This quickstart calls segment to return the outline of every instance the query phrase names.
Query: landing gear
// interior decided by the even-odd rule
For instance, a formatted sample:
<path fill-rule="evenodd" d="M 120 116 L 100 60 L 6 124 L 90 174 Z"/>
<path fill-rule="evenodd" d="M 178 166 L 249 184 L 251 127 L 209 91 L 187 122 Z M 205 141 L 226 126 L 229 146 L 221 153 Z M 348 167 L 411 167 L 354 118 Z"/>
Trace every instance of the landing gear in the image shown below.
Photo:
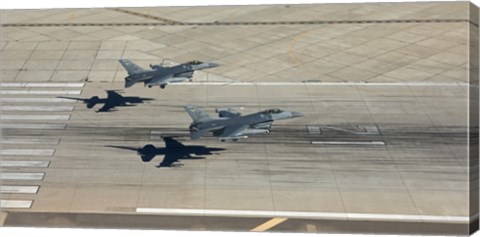
<path fill-rule="evenodd" d="M 152 86 L 150 85 L 148 85 L 148 88 L 152 88 Z"/>
<path fill-rule="evenodd" d="M 167 86 L 165 85 L 160 85 L 160 88 L 163 89 Z"/>

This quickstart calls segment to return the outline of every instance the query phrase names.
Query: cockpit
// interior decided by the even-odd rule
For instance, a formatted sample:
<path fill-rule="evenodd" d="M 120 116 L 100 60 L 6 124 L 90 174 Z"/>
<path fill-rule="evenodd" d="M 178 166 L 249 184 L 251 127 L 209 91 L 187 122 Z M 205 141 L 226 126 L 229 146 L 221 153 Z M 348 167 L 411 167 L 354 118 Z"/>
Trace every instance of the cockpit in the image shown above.
<path fill-rule="evenodd" d="M 192 60 L 194 61 L 189 61 L 184 64 L 191 65 L 198 65 L 203 63 L 203 62 L 196 60 Z"/>
<path fill-rule="evenodd" d="M 278 109 L 268 109 L 264 111 L 264 113 L 269 114 L 278 114 L 283 112 L 282 110 Z"/>

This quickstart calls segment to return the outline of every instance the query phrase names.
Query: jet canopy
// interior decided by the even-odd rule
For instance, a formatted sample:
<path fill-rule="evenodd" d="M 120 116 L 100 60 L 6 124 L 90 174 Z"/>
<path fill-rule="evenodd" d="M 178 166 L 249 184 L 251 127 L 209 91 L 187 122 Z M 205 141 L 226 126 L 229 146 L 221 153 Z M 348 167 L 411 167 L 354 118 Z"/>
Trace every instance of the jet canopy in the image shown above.
<path fill-rule="evenodd" d="M 283 112 L 285 112 L 279 109 L 268 109 L 264 111 L 264 113 L 269 114 L 278 114 Z"/>
<path fill-rule="evenodd" d="M 189 61 L 184 64 L 191 65 L 197 65 L 202 64 L 202 62 L 197 60 L 191 60 L 193 61 Z"/>

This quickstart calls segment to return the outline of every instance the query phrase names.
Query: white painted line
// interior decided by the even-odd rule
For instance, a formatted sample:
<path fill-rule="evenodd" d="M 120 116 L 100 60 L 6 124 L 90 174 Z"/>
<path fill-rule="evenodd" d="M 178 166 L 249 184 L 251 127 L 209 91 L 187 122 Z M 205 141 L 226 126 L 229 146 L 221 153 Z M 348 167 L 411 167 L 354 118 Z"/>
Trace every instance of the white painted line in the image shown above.
<path fill-rule="evenodd" d="M 2 90 L 1 89 L 0 94 L 5 95 L 23 95 L 27 94 L 38 95 L 77 95 L 81 94 L 81 91 L 79 90 L 58 91 L 53 91 L 47 90 L 49 91 L 33 90 Z"/>
<path fill-rule="evenodd" d="M 366 142 L 360 141 L 312 141 L 311 143 L 315 145 L 383 145 L 384 147 L 385 143 L 386 142 L 380 141 L 364 141 Z"/>
<path fill-rule="evenodd" d="M 0 208 L 12 208 L 18 209 L 16 208 L 26 209 L 31 208 L 33 201 L 31 200 L 0 200 Z"/>
<path fill-rule="evenodd" d="M 1 99 L 0 97 L 0 102 L 9 103 L 68 103 L 75 103 L 76 101 L 71 99 L 59 98 L 6 98 L 2 97 Z"/>
<path fill-rule="evenodd" d="M 68 120 L 70 119 L 70 115 L 1 115 L 0 118 L 2 120 Z"/>
<path fill-rule="evenodd" d="M 2 106 L 1 109 L 3 111 L 73 111 L 74 107 L 75 106 Z"/>
<path fill-rule="evenodd" d="M 307 129 L 309 134 L 322 134 L 320 127 L 315 125 L 307 125 Z"/>
<path fill-rule="evenodd" d="M 0 143 L 5 144 L 57 144 L 59 143 L 59 139 L 51 138 L 15 138 L 3 137 L 0 139 Z"/>
<path fill-rule="evenodd" d="M 2 83 L 1 82 L 0 87 L 82 87 L 86 84 L 84 83 L 38 83 L 30 82 L 26 82 L 24 83 Z"/>
<path fill-rule="evenodd" d="M 7 185 L 1 185 L 0 188 L 0 193 L 15 194 L 35 194 L 38 192 L 39 186 L 31 186 Z"/>
<path fill-rule="evenodd" d="M 172 83 L 168 86 L 183 86 L 187 85 L 196 86 L 200 85 L 223 86 L 298 86 L 302 85 L 315 86 L 426 86 L 430 87 L 439 86 L 469 86 L 469 83 L 445 83 L 423 82 L 394 83 L 377 83 L 355 82 L 313 82 L 309 83 L 299 82 L 187 82 L 183 83 Z"/>
<path fill-rule="evenodd" d="M 1 173 L 0 174 L 0 179 L 3 180 L 43 180 L 45 174 L 43 173 L 27 173 L 9 172 L 3 172 Z"/>
<path fill-rule="evenodd" d="M 407 215 L 385 214 L 344 213 L 328 212 L 298 212 L 276 211 L 254 211 L 232 210 L 214 210 L 192 209 L 176 209 L 154 208 L 137 208 L 136 213 L 144 213 L 166 215 L 177 215 L 200 216 L 215 216 L 238 217 L 263 217 L 268 218 L 281 217 L 286 218 L 315 219 L 338 220 L 371 220 L 394 221 L 419 222 L 429 222 L 452 223 L 469 223 L 474 217 L 470 218 L 466 216 L 444 216 L 422 215 Z"/>
<path fill-rule="evenodd" d="M 53 155 L 55 150 L 53 149 L 3 149 L 1 150 L 0 151 L 0 155 L 19 155 L 38 156 L 51 156 Z"/>
<path fill-rule="evenodd" d="M 50 162 L 51 161 L 27 161 L 1 160 L 0 163 L 0 167 L 22 167 L 41 168 L 46 168 L 49 166 Z"/>
<path fill-rule="evenodd" d="M 1 124 L 0 126 L 3 130 L 4 128 L 11 129 L 64 129 L 66 128 L 66 124 Z"/>
<path fill-rule="evenodd" d="M 159 131 L 153 130 L 149 133 L 152 135 L 156 135 L 171 134 L 189 134 L 189 132 L 187 131 Z"/>

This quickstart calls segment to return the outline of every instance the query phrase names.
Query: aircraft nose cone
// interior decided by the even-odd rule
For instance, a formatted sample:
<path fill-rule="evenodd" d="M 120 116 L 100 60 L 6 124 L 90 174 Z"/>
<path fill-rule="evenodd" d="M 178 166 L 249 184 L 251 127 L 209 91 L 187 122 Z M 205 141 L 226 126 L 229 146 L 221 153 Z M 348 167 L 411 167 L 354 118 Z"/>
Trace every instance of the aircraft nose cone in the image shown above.
<path fill-rule="evenodd" d="M 210 68 L 212 68 L 220 66 L 220 64 L 214 63 L 207 63 L 207 67 Z"/>
<path fill-rule="evenodd" d="M 291 112 L 291 117 L 294 118 L 298 117 L 302 117 L 305 115 L 303 113 L 297 112 Z"/>

